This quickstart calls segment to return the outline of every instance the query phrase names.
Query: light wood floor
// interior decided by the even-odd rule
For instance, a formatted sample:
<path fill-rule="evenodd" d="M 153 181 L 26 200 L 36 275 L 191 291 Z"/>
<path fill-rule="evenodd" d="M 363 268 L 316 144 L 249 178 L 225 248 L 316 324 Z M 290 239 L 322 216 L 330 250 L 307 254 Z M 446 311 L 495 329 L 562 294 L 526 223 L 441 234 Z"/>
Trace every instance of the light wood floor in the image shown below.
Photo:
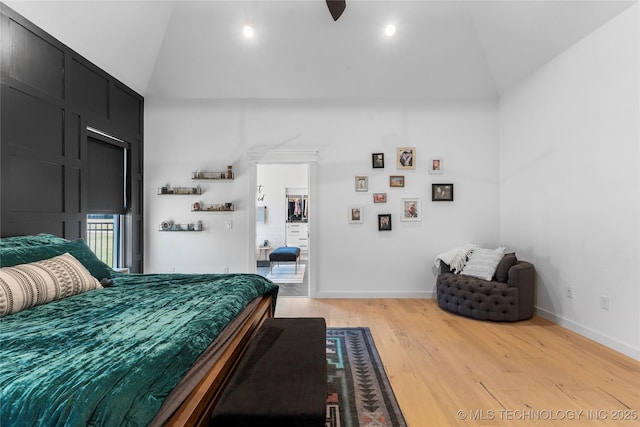
<path fill-rule="evenodd" d="M 553 426 L 561 425 L 640 426 L 640 363 L 539 317 L 517 323 L 497 323 L 472 320 L 443 311 L 430 299 L 329 299 L 283 298 L 278 299 L 276 317 L 325 317 L 328 327 L 366 326 L 370 328 L 400 406 L 409 426 Z"/>

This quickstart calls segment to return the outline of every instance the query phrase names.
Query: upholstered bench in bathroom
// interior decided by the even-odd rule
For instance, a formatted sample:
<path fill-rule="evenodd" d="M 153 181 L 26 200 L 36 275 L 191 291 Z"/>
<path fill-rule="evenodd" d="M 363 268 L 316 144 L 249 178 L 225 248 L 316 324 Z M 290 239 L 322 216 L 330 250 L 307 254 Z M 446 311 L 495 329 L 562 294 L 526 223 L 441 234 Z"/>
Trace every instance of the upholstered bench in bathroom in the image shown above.
<path fill-rule="evenodd" d="M 297 269 L 300 263 L 300 256 L 301 250 L 297 247 L 279 247 L 275 250 L 269 254 L 270 267 L 270 271 L 272 271 L 274 263 L 287 262 L 295 262 L 295 271 L 297 274 Z"/>

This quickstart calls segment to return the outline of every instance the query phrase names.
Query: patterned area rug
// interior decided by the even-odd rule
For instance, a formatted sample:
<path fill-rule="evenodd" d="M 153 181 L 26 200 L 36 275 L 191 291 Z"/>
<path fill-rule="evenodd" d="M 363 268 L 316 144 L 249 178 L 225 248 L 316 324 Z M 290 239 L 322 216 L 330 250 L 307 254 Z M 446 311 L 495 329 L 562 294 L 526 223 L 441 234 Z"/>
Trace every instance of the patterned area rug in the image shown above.
<path fill-rule="evenodd" d="M 358 328 L 327 328 L 326 346 L 328 367 L 327 427 L 406 427 L 406 423 L 401 412 L 377 351 L 369 329 L 365 327 Z"/>

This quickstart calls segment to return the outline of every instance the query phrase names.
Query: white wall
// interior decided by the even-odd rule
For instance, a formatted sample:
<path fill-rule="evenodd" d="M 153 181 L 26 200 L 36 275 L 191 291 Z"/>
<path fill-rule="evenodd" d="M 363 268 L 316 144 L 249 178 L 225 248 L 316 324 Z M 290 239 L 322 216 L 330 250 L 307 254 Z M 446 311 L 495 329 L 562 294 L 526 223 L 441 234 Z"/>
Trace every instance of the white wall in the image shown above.
<path fill-rule="evenodd" d="M 248 260 L 255 247 L 249 211 L 257 182 L 251 182 L 246 155 L 249 149 L 315 148 L 320 151 L 311 213 L 317 297 L 432 296 L 435 286 L 434 256 L 453 246 L 469 242 L 492 246 L 498 246 L 498 145 L 497 107 L 494 101 L 262 101 L 225 101 L 171 100 L 146 98 L 145 106 L 145 271 L 222 272 L 226 266 L 232 271 L 254 271 Z M 237 177 L 232 183 L 208 183 L 201 198 L 203 202 L 234 201 L 238 211 L 226 215 L 189 212 L 190 201 L 157 195 L 157 188 L 167 182 L 188 183 L 193 170 L 225 168 L 232 163 Z M 204 220 L 206 230 L 201 233 L 160 233 L 156 225 L 168 218 L 178 221 Z M 422 198 L 423 218 L 421 222 L 400 222 L 401 200 L 404 196 Z M 401 146 L 412 146 L 417 148 L 417 170 L 399 172 L 395 166 L 395 150 Z M 431 182 L 450 182 L 455 184 L 454 203 L 431 202 Z M 364 224 L 348 224 L 347 207 L 353 204 L 364 205 Z M 427 158 L 435 155 L 444 157 L 444 175 L 427 174 Z M 378 232 L 377 213 L 392 213 L 393 231 Z M 369 175 L 369 193 L 354 192 L 354 177 L 361 174 Z M 372 152 L 385 152 L 386 169 L 371 169 Z M 391 174 L 405 174 L 406 188 L 389 188 L 388 181 Z M 372 204 L 373 191 L 389 193 L 387 205 Z M 225 229 L 226 219 L 233 219 L 233 229 Z"/>
<path fill-rule="evenodd" d="M 503 242 L 515 248 L 518 255 L 533 262 L 538 273 L 537 304 L 539 313 L 619 351 L 640 359 L 640 251 L 639 246 L 640 224 L 639 97 L 640 89 L 638 4 L 637 4 L 572 47 L 500 99 L 500 237 Z M 601 295 L 609 296 L 609 311 L 600 308 Z M 567 298 L 567 288 L 572 288 L 573 298 Z"/>
<path fill-rule="evenodd" d="M 434 256 L 443 250 L 469 241 L 487 246 L 505 245 L 536 265 L 538 276 L 538 312 L 600 342 L 638 358 L 639 329 L 640 200 L 638 106 L 638 9 L 636 5 L 555 59 L 501 98 L 499 108 L 491 101 L 307 101 L 303 100 L 255 101 L 174 100 L 146 98 L 145 107 L 145 270 L 194 272 L 253 271 L 249 256 L 256 249 L 251 214 L 256 183 L 245 157 L 249 149 L 318 148 L 319 152 L 312 212 L 318 297 L 432 296 L 435 285 Z M 206 202 L 234 201 L 238 211 L 227 215 L 189 213 L 190 201 L 157 196 L 156 188 L 166 183 L 188 183 L 192 170 L 224 168 L 232 163 L 236 172 L 235 182 L 209 184 L 201 199 Z M 388 188 L 388 175 L 400 173 L 394 167 L 395 148 L 401 146 L 417 147 L 417 170 L 403 172 L 407 180 L 405 189 Z M 158 233 L 156 224 L 168 218 L 180 221 L 204 220 L 206 229 L 201 233 Z M 416 223 L 400 222 L 400 198 L 422 197 L 423 221 Z M 431 182 L 454 182 L 456 200 L 451 204 L 430 202 Z M 346 208 L 354 203 L 364 205 L 364 224 L 348 224 Z M 429 156 L 444 157 L 444 175 L 428 175 L 426 167 Z M 377 213 L 393 214 L 393 231 L 377 232 Z M 369 193 L 354 192 L 354 175 L 369 174 Z M 372 169 L 370 153 L 385 152 L 387 165 L 384 170 Z M 372 192 L 388 192 L 387 205 L 372 204 Z M 601 294 L 610 298 L 609 311 L 598 308 Z M 574 298 L 566 298 L 566 288 L 572 287 Z M 226 220 L 233 220 L 233 229 L 226 229 Z"/>

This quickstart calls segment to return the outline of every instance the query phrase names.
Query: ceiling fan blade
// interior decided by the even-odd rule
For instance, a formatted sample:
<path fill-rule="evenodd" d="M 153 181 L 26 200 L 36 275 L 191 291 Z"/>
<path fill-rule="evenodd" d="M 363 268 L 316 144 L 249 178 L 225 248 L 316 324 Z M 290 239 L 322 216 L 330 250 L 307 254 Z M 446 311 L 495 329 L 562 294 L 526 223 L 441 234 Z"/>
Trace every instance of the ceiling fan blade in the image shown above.
<path fill-rule="evenodd" d="M 346 7 L 346 0 L 326 0 L 327 5 L 332 16 L 335 22 L 336 21 L 340 18 Z"/>

